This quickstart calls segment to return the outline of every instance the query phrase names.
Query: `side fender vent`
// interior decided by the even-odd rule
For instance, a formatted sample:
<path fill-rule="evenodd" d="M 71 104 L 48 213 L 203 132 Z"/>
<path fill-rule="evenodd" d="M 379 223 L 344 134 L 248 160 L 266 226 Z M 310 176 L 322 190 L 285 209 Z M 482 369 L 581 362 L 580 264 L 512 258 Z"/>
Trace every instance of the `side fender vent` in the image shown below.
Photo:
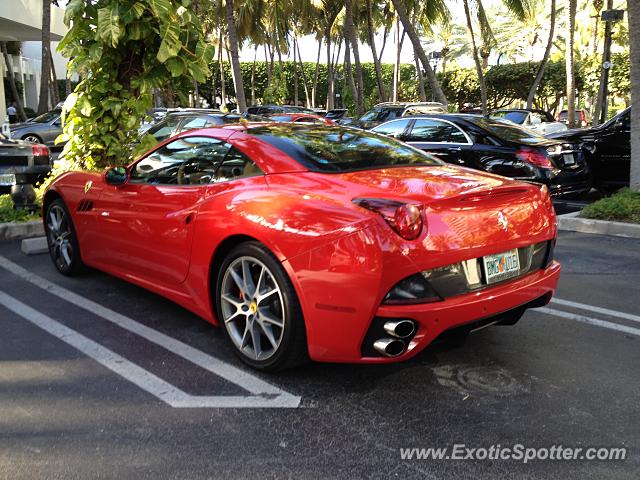
<path fill-rule="evenodd" d="M 93 202 L 90 200 L 86 200 L 86 199 L 81 201 L 78 205 L 77 210 L 79 212 L 86 212 L 90 211 L 93 207 Z"/>

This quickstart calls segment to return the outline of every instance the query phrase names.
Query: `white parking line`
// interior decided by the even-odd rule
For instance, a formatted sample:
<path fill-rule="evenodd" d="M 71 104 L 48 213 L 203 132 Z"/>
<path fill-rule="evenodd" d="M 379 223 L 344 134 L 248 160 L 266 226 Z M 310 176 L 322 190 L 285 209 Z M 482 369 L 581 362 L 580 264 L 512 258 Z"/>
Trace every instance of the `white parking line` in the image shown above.
<path fill-rule="evenodd" d="M 640 336 L 640 329 L 598 319 L 589 317 L 582 315 L 546 307 L 535 308 L 535 311 L 540 312 L 559 317 L 569 319 L 583 323 L 601 327 L 626 333 L 633 335 Z"/>
<path fill-rule="evenodd" d="M 239 369 L 176 339 L 157 331 L 49 281 L 0 256 L 0 267 L 58 297 L 90 312 L 161 347 L 218 376 L 250 392 L 253 396 L 217 396 L 209 397 L 189 395 L 181 391 L 185 398 L 175 398 L 171 406 L 182 407 L 230 407 L 234 408 L 259 407 L 294 408 L 299 406 L 301 398 L 284 391 L 243 370 Z"/>
<path fill-rule="evenodd" d="M 627 313 L 581 303 L 561 299 L 557 298 L 553 298 L 550 302 L 556 304 L 566 306 L 597 313 L 603 314 L 609 316 L 623 319 L 638 322 L 640 322 L 640 316 Z"/>

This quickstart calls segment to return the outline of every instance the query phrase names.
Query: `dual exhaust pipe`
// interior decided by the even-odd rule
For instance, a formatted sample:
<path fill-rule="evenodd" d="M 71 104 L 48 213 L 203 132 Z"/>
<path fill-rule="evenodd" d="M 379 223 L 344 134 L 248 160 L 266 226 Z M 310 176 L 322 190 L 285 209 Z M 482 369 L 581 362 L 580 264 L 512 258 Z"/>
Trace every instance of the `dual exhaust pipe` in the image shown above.
<path fill-rule="evenodd" d="M 414 322 L 410 320 L 392 320 L 384 323 L 384 331 L 392 337 L 386 337 L 376 340 L 373 345 L 374 349 L 380 354 L 387 357 L 395 357 L 401 355 L 406 350 L 406 345 L 403 339 L 409 338 L 414 334 L 416 327 Z"/>

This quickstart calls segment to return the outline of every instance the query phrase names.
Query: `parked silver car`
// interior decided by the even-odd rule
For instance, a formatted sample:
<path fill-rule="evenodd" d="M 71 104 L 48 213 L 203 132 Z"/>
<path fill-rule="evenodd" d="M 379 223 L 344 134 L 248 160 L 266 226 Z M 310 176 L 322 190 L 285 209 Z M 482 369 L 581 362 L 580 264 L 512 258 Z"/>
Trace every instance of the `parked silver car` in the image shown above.
<path fill-rule="evenodd" d="M 50 146 L 55 146 L 55 140 L 62 132 L 61 110 L 56 109 L 38 116 L 23 123 L 13 124 L 10 127 L 12 139 L 17 139 L 24 140 L 31 143 L 41 143 Z"/>

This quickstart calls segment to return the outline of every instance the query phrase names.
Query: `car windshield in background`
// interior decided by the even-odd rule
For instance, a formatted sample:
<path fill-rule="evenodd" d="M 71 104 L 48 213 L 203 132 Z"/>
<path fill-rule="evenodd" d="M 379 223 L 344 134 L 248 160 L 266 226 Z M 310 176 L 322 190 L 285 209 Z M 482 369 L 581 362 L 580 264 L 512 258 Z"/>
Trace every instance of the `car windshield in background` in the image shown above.
<path fill-rule="evenodd" d="M 528 113 L 526 112 L 521 112 L 513 111 L 509 112 L 505 111 L 498 111 L 491 114 L 491 118 L 496 118 L 504 120 L 508 120 L 514 123 L 519 124 L 523 124 L 527 117 Z"/>
<path fill-rule="evenodd" d="M 48 123 L 56 119 L 61 113 L 60 111 L 50 111 L 38 116 L 31 120 L 31 122 L 38 123 Z"/>
<path fill-rule="evenodd" d="M 535 145 L 547 142 L 546 139 L 534 131 L 515 124 L 510 124 L 502 121 L 484 117 L 475 117 L 469 116 L 466 120 L 483 129 L 498 138 L 511 142 L 533 145 Z"/>
<path fill-rule="evenodd" d="M 312 171 L 321 172 L 336 173 L 392 167 L 443 165 L 440 161 L 419 150 L 389 138 L 354 129 L 317 126 L 281 126 L 272 125 L 250 128 L 247 132 L 281 150 Z"/>
<path fill-rule="evenodd" d="M 403 109 L 377 108 L 379 109 L 373 109 L 362 116 L 359 120 L 367 122 L 372 121 L 376 121 L 383 122 L 381 121 L 391 120 L 402 115 Z"/>

